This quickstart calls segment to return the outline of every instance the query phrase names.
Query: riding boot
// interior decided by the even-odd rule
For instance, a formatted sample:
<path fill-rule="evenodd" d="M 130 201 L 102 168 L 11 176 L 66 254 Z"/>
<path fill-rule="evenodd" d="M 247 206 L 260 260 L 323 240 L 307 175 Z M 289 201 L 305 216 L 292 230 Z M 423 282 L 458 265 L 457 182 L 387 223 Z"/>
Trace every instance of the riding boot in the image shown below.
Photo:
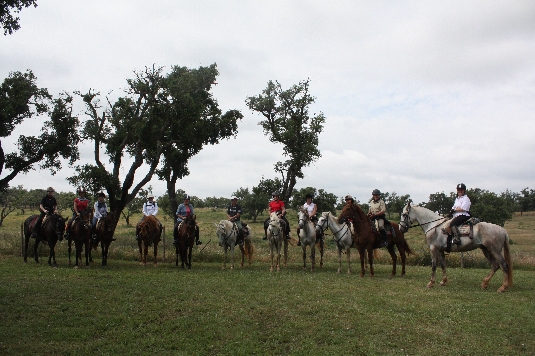
<path fill-rule="evenodd" d="M 452 244 L 460 245 L 461 244 L 460 235 L 459 231 L 457 226 L 451 226 L 451 231 L 452 229 L 453 235 Z"/>
<path fill-rule="evenodd" d="M 386 247 L 388 245 L 387 238 L 387 234 L 385 230 L 384 229 L 380 229 L 380 233 L 382 238 L 381 245 L 381 247 Z"/>
<path fill-rule="evenodd" d="M 136 227 L 136 239 L 139 243 L 141 240 L 140 232 L 138 227 Z"/>
<path fill-rule="evenodd" d="M 199 239 L 199 231 L 197 226 L 195 229 L 195 241 L 196 245 L 201 245 L 202 243 Z"/>
<path fill-rule="evenodd" d="M 244 244 L 244 239 L 243 232 L 241 231 L 239 231 L 237 237 L 237 244 L 241 246 L 245 245 Z"/>
<path fill-rule="evenodd" d="M 265 230 L 265 233 L 263 237 L 262 236 L 262 240 L 267 240 L 267 231 L 265 228 L 264 232 Z"/>
<path fill-rule="evenodd" d="M 299 237 L 300 229 L 301 228 L 297 228 L 297 232 L 298 240 L 297 246 L 301 246 L 300 235 Z"/>

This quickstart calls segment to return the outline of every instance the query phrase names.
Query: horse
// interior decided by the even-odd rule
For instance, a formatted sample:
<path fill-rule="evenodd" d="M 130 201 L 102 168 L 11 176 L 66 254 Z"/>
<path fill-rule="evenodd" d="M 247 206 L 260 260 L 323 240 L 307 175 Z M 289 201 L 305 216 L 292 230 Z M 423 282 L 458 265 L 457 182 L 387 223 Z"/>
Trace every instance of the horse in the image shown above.
<path fill-rule="evenodd" d="M 271 263 L 270 272 L 272 272 L 276 266 L 277 271 L 280 271 L 281 251 L 285 242 L 285 249 L 284 253 L 285 257 L 284 265 L 286 266 L 287 260 L 287 244 L 284 232 L 283 220 L 279 218 L 278 214 L 276 212 L 272 212 L 270 216 L 270 220 L 268 226 L 267 233 L 267 237 L 270 247 L 270 251 Z M 277 256 L 275 260 L 275 258 L 275 251 Z M 276 259 L 276 263 L 274 262 Z"/>
<path fill-rule="evenodd" d="M 57 267 L 55 256 L 55 246 L 58 240 L 62 241 L 65 228 L 65 219 L 58 214 L 50 214 L 46 215 L 46 221 L 43 221 L 41 225 L 41 231 L 38 231 L 34 246 L 34 258 L 36 263 L 39 263 L 38 253 L 37 249 L 38 249 L 39 242 L 43 242 L 44 244 L 48 244 L 50 250 L 48 264 L 51 266 Z M 24 225 L 25 244 L 24 247 L 24 262 L 27 262 L 27 252 L 30 238 L 32 234 L 39 215 L 32 215 L 25 220 Z"/>
<path fill-rule="evenodd" d="M 345 205 L 339 217 L 339 221 L 347 218 L 351 219 L 355 231 L 354 235 L 354 239 L 356 247 L 359 252 L 361 265 L 361 277 L 365 276 L 365 251 L 367 252 L 370 268 L 370 277 L 374 277 L 373 260 L 373 250 L 379 247 L 378 243 L 380 239 L 380 232 L 375 232 L 372 226 L 373 222 L 363 211 L 357 204 Z M 391 222 L 392 232 L 387 231 L 388 241 L 387 249 L 392 259 L 392 267 L 391 277 L 396 275 L 397 256 L 393 247 L 396 246 L 400 254 L 402 267 L 401 277 L 405 275 L 406 254 L 413 254 L 413 252 L 407 243 L 404 237 L 404 232 L 400 231 L 398 223 Z"/>
<path fill-rule="evenodd" d="M 176 243 L 176 266 L 178 266 L 178 260 L 179 254 L 181 260 L 182 266 L 180 267 L 184 268 L 185 263 L 190 270 L 191 268 L 191 258 L 193 245 L 195 240 L 196 224 L 196 215 L 191 215 L 186 217 L 183 221 L 174 228 L 174 235 Z"/>
<path fill-rule="evenodd" d="M 71 245 L 74 240 L 75 247 L 76 258 L 75 268 L 78 268 L 79 264 L 82 260 L 82 249 L 84 249 L 85 254 L 86 266 L 89 266 L 90 254 L 91 247 L 90 246 L 92 210 L 89 208 L 81 212 L 79 216 L 74 219 L 71 224 L 70 232 L 68 235 L 68 246 L 69 266 L 71 263 L 71 254 L 72 250 Z"/>
<path fill-rule="evenodd" d="M 503 282 L 497 292 L 505 292 L 507 288 L 513 284 L 512 264 L 509 246 L 509 237 L 507 231 L 502 227 L 491 223 L 481 222 L 473 225 L 473 237 L 461 236 L 461 245 L 452 245 L 450 240 L 446 234 L 442 232 L 439 226 L 443 224 L 447 219 L 437 214 L 426 208 L 417 205 L 412 206 L 410 200 L 404 207 L 401 216 L 400 226 L 406 231 L 416 220 L 422 229 L 425 235 L 427 244 L 430 248 L 432 260 L 432 274 L 431 279 L 427 286 L 429 288 L 433 287 L 435 283 L 435 279 L 437 263 L 441 266 L 443 275 L 440 285 L 445 286 L 447 282 L 446 270 L 444 260 L 446 251 L 461 252 L 470 251 L 480 247 L 491 266 L 491 271 L 484 279 L 481 285 L 481 289 L 487 289 L 490 280 L 498 269 L 502 268 L 503 274 Z M 504 256 L 502 256 L 502 248 L 504 252 Z"/>
<path fill-rule="evenodd" d="M 157 246 L 161 239 L 161 235 L 162 231 L 160 223 L 156 217 L 151 215 L 147 215 L 138 225 L 139 229 L 139 234 L 140 238 L 138 242 L 139 251 L 140 255 L 140 264 L 144 266 L 146 265 L 146 259 L 148 252 L 148 247 L 154 244 L 154 267 L 157 267 Z M 144 246 L 144 248 L 142 252 L 142 242 Z"/>
<path fill-rule="evenodd" d="M 306 272 L 306 247 L 310 245 L 311 271 L 314 272 L 315 270 L 315 266 L 316 262 L 315 257 L 316 243 L 320 251 L 320 267 L 324 266 L 323 265 L 323 259 L 324 245 L 322 240 L 317 238 L 316 234 L 317 232 L 314 224 L 311 220 L 306 209 L 301 208 L 298 212 L 298 222 L 299 238 L 301 242 L 301 246 L 303 251 L 303 267 Z M 320 234 L 324 231 L 319 230 Z"/>
<path fill-rule="evenodd" d="M 320 217 L 316 226 L 316 231 L 325 231 L 328 227 L 333 234 L 334 239 L 338 252 L 338 261 L 339 267 L 337 273 L 341 273 L 342 267 L 342 252 L 345 251 L 347 256 L 348 272 L 346 273 L 351 274 L 350 253 L 350 249 L 353 244 L 353 235 L 351 230 L 348 224 L 339 224 L 336 218 L 329 212 L 323 212 Z"/>
<path fill-rule="evenodd" d="M 111 212 L 104 217 L 98 220 L 95 228 L 96 240 L 94 244 L 92 241 L 92 248 L 95 249 L 97 248 L 99 243 L 101 244 L 102 258 L 102 266 L 107 266 L 107 259 L 108 255 L 109 247 L 113 239 L 115 228 L 117 222 L 115 218 L 115 214 Z"/>
<path fill-rule="evenodd" d="M 224 250 L 224 256 L 222 269 L 226 269 L 226 262 L 228 249 L 231 251 L 231 270 L 234 270 L 234 250 L 236 243 L 238 232 L 238 228 L 236 223 L 226 220 L 221 220 L 218 224 L 214 224 L 216 228 L 216 234 L 218 238 L 220 246 L 222 246 Z M 244 266 L 245 255 L 248 255 L 249 266 L 251 265 L 253 252 L 254 248 L 252 242 L 251 229 L 247 226 L 242 229 L 247 229 L 248 233 L 244 238 L 244 245 L 239 245 L 241 252 L 241 267 Z"/>

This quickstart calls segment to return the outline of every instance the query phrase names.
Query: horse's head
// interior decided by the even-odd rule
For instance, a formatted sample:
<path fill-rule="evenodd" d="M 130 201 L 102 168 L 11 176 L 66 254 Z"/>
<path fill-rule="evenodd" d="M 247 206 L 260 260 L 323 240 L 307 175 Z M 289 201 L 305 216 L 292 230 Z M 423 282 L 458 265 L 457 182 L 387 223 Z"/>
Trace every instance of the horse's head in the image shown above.
<path fill-rule="evenodd" d="M 61 242 L 62 238 L 63 240 L 63 236 L 65 232 L 65 229 L 66 219 L 64 219 L 61 215 L 57 214 L 53 214 L 54 219 L 55 217 L 55 222 L 54 227 L 56 234 Z"/>
<path fill-rule="evenodd" d="M 410 215 L 411 209 L 411 205 L 412 201 L 408 200 L 402 211 L 400 218 L 399 228 L 403 233 L 407 232 L 412 223 Z"/>
<path fill-rule="evenodd" d="M 310 222 L 310 218 L 306 209 L 301 208 L 298 213 L 298 226 L 300 229 L 304 228 L 305 225 L 309 220 Z"/>
<path fill-rule="evenodd" d="M 80 221 L 83 226 L 85 229 L 89 229 L 91 228 L 91 224 L 92 212 L 90 208 L 89 208 L 87 209 L 86 209 L 80 213 Z"/>
<path fill-rule="evenodd" d="M 316 231 L 325 231 L 328 227 L 328 219 L 330 212 L 323 212 L 318 220 L 318 221 L 316 225 Z"/>

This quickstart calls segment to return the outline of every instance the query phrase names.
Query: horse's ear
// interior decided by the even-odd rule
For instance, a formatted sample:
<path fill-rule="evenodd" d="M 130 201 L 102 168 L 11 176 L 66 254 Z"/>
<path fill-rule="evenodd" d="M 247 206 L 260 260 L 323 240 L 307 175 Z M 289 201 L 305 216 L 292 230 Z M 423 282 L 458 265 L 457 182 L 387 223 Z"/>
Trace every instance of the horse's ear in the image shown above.
<path fill-rule="evenodd" d="M 218 228 L 218 224 L 214 223 L 214 225 L 217 229 Z"/>

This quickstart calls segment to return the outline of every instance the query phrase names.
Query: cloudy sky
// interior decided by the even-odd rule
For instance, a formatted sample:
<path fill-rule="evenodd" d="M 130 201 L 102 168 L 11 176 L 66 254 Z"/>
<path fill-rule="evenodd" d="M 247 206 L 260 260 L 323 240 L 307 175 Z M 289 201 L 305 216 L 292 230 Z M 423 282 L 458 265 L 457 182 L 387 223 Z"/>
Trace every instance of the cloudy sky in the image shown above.
<path fill-rule="evenodd" d="M 244 115 L 237 138 L 206 148 L 189 162 L 190 174 L 176 186 L 198 197 L 229 196 L 239 188 L 256 186 L 262 177 L 275 178 L 273 166 L 281 157 L 282 147 L 269 142 L 258 123 L 261 117 L 246 108 L 245 97 L 260 94 L 269 80 L 278 80 L 285 89 L 310 77 L 310 91 L 317 98 L 312 112 L 322 111 L 327 118 L 320 141 L 321 158 L 305 170 L 306 177 L 298 182 L 297 188 L 311 186 L 341 196 L 349 193 L 361 201 L 368 201 L 373 189 L 410 195 L 416 201 L 426 201 L 430 193 L 454 191 L 457 183 L 464 182 L 468 188 L 478 187 L 498 193 L 508 189 L 517 192 L 526 187 L 535 187 L 535 1 L 291 1 L 218 1 L 108 0 L 96 1 L 38 0 L 38 8 L 24 9 L 20 14 L 21 29 L 12 35 L 0 36 L 0 73 L 2 80 L 11 72 L 31 69 L 38 78 L 38 85 L 55 94 L 66 91 L 95 89 L 104 94 L 119 95 L 134 71 L 154 64 L 169 72 L 171 65 L 195 67 L 217 63 L 220 76 L 213 92 L 222 110 L 239 109 Z M 44 188 L 50 185 L 61 191 L 73 190 L 65 180 L 73 171 L 65 169 L 53 177 L 46 171 L 35 171 L 17 177 L 11 184 L 28 188 Z M 5 151 L 11 150 L 18 135 L 31 132 L 41 125 L 36 120 L 27 122 L 2 142 Z M 90 146 L 82 148 L 81 163 L 90 162 L 93 154 Z M 166 185 L 154 179 L 151 183 L 156 195 L 164 194 Z M 228 160 L 228 153 L 238 154 L 239 158 Z M 82 117 L 83 106 L 79 105 L 76 112 Z"/>

